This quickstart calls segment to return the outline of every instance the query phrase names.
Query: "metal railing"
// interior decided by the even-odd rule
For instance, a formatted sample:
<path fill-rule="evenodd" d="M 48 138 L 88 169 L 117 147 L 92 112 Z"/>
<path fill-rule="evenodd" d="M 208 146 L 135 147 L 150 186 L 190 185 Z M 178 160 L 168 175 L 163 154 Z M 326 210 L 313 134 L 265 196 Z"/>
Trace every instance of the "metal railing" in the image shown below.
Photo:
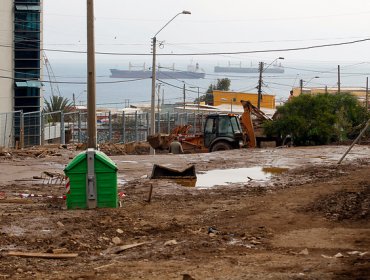
<path fill-rule="evenodd" d="M 0 147 L 20 148 L 25 147 L 36 146 L 54 143 L 62 144 L 73 143 L 87 143 L 87 113 L 82 111 L 76 111 L 65 113 L 60 111 L 44 113 L 39 111 L 23 113 L 22 110 L 0 114 Z M 128 113 L 124 112 L 114 113 L 108 111 L 97 115 L 97 143 L 122 143 L 146 141 L 149 132 L 150 120 L 148 113 Z M 193 113 L 156 113 L 155 116 L 156 129 L 155 133 L 165 133 L 169 134 L 176 126 L 188 124 L 192 126 L 189 133 L 194 134 L 201 133 L 203 125 L 206 115 Z"/>
<path fill-rule="evenodd" d="M 0 113 L 0 147 L 14 147 L 19 144 L 20 136 L 20 124 L 21 116 L 22 112 L 20 111 L 12 111 L 14 112 Z"/>

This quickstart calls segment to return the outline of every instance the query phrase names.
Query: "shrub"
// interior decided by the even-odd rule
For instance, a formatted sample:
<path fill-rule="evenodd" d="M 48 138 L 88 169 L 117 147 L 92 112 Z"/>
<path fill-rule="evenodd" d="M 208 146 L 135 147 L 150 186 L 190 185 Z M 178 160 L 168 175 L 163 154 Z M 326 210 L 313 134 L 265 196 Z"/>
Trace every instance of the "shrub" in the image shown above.
<path fill-rule="evenodd" d="M 347 93 L 342 93 L 338 94 L 330 94 L 308 95 L 304 94 L 293 98 L 277 109 L 277 118 L 271 122 L 266 122 L 264 126 L 266 134 L 270 136 L 279 136 L 284 138 L 290 134 L 294 145 L 320 145 L 343 140 L 350 138 L 353 129 L 363 123 L 369 118 L 369 114 L 367 113 L 365 108 L 360 105 L 356 98 Z"/>

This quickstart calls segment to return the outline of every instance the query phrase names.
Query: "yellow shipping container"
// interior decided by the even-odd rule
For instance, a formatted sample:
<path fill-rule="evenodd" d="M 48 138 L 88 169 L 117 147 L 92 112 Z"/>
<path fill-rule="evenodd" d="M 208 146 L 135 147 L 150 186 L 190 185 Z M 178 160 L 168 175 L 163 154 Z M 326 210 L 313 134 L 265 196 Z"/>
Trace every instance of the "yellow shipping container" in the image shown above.
<path fill-rule="evenodd" d="M 259 105 L 258 104 L 258 95 L 257 93 L 253 93 L 235 92 L 227 91 L 213 90 L 213 96 L 214 106 L 218 106 L 224 104 L 226 104 L 241 105 L 240 101 L 242 100 L 249 101 L 255 106 Z M 264 108 L 275 109 L 275 96 L 273 95 L 264 94 L 262 95 L 261 104 L 261 108 Z"/>

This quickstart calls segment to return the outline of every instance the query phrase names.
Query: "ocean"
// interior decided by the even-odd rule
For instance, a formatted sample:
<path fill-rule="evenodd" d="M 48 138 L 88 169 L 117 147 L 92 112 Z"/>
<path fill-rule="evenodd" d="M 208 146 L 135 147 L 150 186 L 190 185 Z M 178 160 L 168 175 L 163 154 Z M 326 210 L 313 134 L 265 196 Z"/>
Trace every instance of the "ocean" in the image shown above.
<path fill-rule="evenodd" d="M 151 99 L 151 79 L 138 80 L 110 78 L 110 68 L 128 69 L 129 61 L 102 61 L 96 60 L 96 99 L 98 107 L 115 108 L 123 108 L 129 105 L 149 104 Z M 325 62 L 326 63 L 282 63 L 286 71 L 282 74 L 263 73 L 263 93 L 276 95 L 276 101 L 286 101 L 290 91 L 293 87 L 299 87 L 301 78 L 305 87 L 337 87 L 337 64 Z M 198 95 L 196 87 L 199 87 L 200 95 L 206 92 L 210 84 L 216 84 L 218 79 L 227 78 L 231 80 L 230 90 L 240 92 L 251 92 L 257 93 L 259 74 L 214 73 L 213 69 L 215 65 L 226 66 L 227 62 L 223 64 L 217 64 L 210 61 L 199 61 L 199 67 L 203 69 L 206 74 L 205 79 L 183 80 L 165 79 L 161 85 L 160 98 L 164 97 L 164 103 L 169 104 L 183 101 L 183 88 L 184 82 L 186 89 L 186 102 L 192 102 Z M 57 61 L 50 63 L 52 71 L 48 71 L 44 66 L 44 97 L 48 98 L 53 92 L 73 101 L 74 94 L 76 106 L 86 104 L 86 61 Z M 370 63 L 347 63 L 341 65 L 341 88 L 350 87 L 366 87 L 366 78 L 370 72 Z M 178 70 L 187 70 L 187 66 L 192 62 L 181 61 L 175 64 L 162 62 L 161 67 L 173 67 Z M 142 68 L 144 63 L 137 60 L 134 64 Z M 150 67 L 150 61 L 146 61 L 146 68 Z M 252 65 L 258 68 L 258 61 Z M 243 67 L 249 67 L 251 63 L 243 65 Z"/>

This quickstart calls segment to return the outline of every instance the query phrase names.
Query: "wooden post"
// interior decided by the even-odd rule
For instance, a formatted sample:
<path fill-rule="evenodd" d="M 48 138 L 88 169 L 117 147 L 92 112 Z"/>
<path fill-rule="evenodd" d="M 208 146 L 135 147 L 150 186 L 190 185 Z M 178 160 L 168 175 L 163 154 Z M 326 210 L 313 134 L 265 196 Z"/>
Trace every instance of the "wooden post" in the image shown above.
<path fill-rule="evenodd" d="M 149 194 L 147 202 L 150 203 L 151 201 L 153 188 L 153 184 L 150 184 L 150 187 Z"/>
<path fill-rule="evenodd" d="M 368 128 L 370 124 L 370 120 L 368 120 L 366 124 L 364 129 L 360 132 L 359 136 L 356 138 L 348 149 L 343 155 L 340 160 L 339 160 L 337 164 L 341 164 L 342 161 L 353 147 L 360 139 L 364 133 L 365 133 Z"/>

